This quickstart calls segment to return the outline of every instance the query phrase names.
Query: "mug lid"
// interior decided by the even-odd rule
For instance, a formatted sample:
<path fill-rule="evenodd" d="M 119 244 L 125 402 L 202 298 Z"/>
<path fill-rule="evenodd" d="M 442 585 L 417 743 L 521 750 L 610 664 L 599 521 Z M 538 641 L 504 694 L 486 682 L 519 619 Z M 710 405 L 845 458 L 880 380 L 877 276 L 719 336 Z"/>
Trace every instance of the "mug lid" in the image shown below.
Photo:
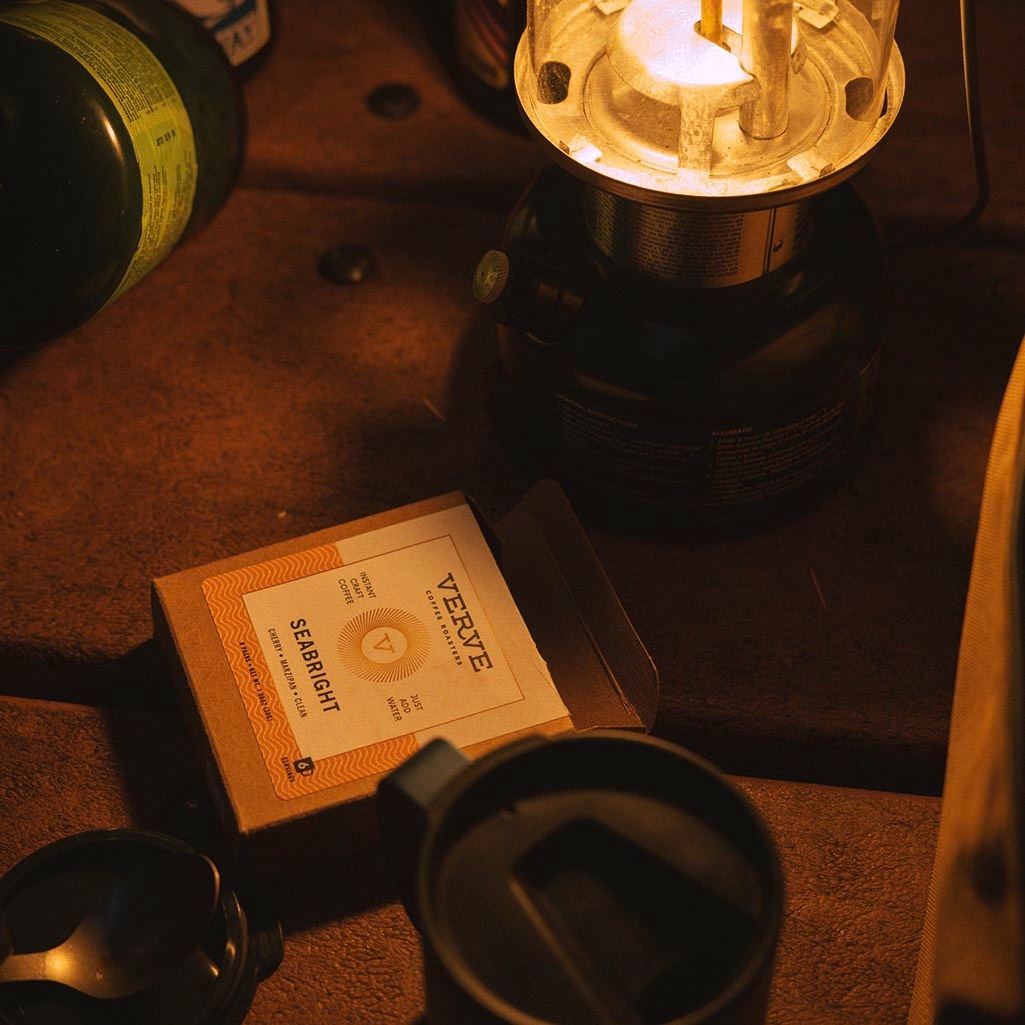
<path fill-rule="evenodd" d="M 445 786 L 430 809 L 419 865 L 418 904 L 424 937 L 448 977 L 471 1002 L 500 1021 L 592 1025 L 661 1022 L 733 1021 L 738 1009 L 760 999 L 768 980 L 782 915 L 782 872 L 772 835 L 748 800 L 707 762 L 668 742 L 620 731 L 593 731 L 553 740 L 534 738 L 509 745 L 466 768 Z"/>

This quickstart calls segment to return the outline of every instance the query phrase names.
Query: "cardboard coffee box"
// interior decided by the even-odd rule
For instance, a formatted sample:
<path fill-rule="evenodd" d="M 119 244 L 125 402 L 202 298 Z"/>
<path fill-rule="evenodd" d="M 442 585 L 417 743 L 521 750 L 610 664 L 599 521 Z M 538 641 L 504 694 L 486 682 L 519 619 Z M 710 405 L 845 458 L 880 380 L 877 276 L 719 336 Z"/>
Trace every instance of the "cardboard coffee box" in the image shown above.
<path fill-rule="evenodd" d="M 208 782 L 228 834 L 251 873 L 271 877 L 296 865 L 326 861 L 376 841 L 373 795 L 379 778 L 436 736 L 445 737 L 474 756 L 526 733 L 555 734 L 598 727 L 650 730 L 657 706 L 658 676 L 558 485 L 545 481 L 535 486 L 516 507 L 491 528 L 462 493 L 449 494 L 161 578 L 153 582 L 154 633 L 176 668 L 182 704 L 206 766 Z"/>

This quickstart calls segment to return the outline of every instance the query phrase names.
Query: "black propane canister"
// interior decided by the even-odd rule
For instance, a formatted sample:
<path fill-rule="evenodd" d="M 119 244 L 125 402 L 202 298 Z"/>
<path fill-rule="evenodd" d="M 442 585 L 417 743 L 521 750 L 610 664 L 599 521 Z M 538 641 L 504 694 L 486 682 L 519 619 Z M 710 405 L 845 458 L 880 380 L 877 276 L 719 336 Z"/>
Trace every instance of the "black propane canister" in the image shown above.
<path fill-rule="evenodd" d="M 0 3 L 0 310 L 0 349 L 22 347 L 50 339 L 82 323 L 139 281 L 183 240 L 204 226 L 223 204 L 239 172 L 244 146 L 244 113 L 234 73 L 221 48 L 198 22 L 173 6 L 153 0 L 109 0 L 99 3 L 70 0 L 44 0 L 34 3 Z"/>
<path fill-rule="evenodd" d="M 587 518 L 635 530 L 676 533 L 742 527 L 798 512 L 837 481 L 863 447 L 875 400 L 884 282 L 881 243 L 874 220 L 852 190 L 844 186 L 789 208 L 745 214 L 703 216 L 634 205 L 592 190 L 554 167 L 539 178 L 511 214 L 503 249 L 486 253 L 475 274 L 474 291 L 498 322 L 502 378 L 500 414 L 510 446 L 537 473 L 557 477 Z M 756 266 L 744 273 L 748 253 Z"/>

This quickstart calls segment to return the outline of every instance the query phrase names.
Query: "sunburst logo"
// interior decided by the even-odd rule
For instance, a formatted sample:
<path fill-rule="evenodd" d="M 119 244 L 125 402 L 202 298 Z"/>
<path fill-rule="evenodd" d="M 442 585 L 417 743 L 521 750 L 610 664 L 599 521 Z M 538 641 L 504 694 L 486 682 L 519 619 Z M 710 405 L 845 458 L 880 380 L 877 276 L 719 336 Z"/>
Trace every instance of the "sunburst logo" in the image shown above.
<path fill-rule="evenodd" d="M 351 619 L 340 632 L 337 644 L 337 653 L 344 667 L 355 676 L 376 683 L 390 683 L 411 675 L 423 666 L 430 652 L 430 640 L 428 630 L 422 621 L 406 610 L 393 608 L 380 608 L 365 611 Z"/>

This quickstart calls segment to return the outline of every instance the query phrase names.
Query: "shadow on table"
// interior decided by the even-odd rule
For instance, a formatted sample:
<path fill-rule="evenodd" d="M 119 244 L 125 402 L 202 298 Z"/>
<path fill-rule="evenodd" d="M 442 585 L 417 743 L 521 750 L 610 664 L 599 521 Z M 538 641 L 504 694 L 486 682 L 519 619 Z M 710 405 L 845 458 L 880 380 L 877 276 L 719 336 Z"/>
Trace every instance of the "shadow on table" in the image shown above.
<path fill-rule="evenodd" d="M 232 873 L 231 859 L 220 822 L 183 720 L 173 708 L 158 710 L 103 709 L 110 750 L 122 781 L 124 800 L 132 826 L 173 835 L 211 854 L 226 872 Z M 339 920 L 398 899 L 382 852 L 376 847 L 356 853 L 345 853 L 343 837 L 336 857 L 323 851 L 297 874 L 283 873 L 266 885 L 254 887 L 253 892 L 272 905 L 286 932 L 301 931 L 316 925 Z M 316 877 L 317 886 L 310 886 L 310 877 Z M 240 886 L 246 888 L 244 874 Z"/>
<path fill-rule="evenodd" d="M 494 323 L 482 312 L 454 345 L 446 340 L 438 343 L 453 350 L 448 375 L 439 394 L 425 394 L 418 399 L 402 396 L 390 407 L 386 405 L 358 424 L 359 437 L 347 439 L 346 459 L 355 459 L 343 468 L 357 479 L 365 480 L 384 504 L 399 505 L 451 490 L 464 490 L 476 500 L 488 516 L 498 516 L 517 502 L 533 478 L 512 460 L 499 434 L 495 416 L 497 363 Z"/>

